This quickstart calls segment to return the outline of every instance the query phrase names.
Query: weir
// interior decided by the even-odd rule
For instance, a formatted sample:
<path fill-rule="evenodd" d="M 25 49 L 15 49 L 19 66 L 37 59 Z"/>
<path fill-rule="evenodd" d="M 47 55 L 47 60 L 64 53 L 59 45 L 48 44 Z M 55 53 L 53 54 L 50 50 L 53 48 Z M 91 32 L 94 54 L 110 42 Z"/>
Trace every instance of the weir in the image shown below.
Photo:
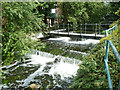
<path fill-rule="evenodd" d="M 15 87 L 20 88 L 28 89 L 31 87 L 35 86 L 41 89 L 45 89 L 48 88 L 52 89 L 59 88 L 67 88 L 71 85 L 72 85 L 74 80 L 72 76 L 76 76 L 77 70 L 79 69 L 79 65 L 82 63 L 82 59 L 87 55 L 91 48 L 93 48 L 95 44 L 99 43 L 100 40 L 99 39 L 105 36 L 100 34 L 77 33 L 74 31 L 70 31 L 70 29 L 68 34 L 67 30 L 68 32 L 68 28 L 65 29 L 60 29 L 52 31 L 47 32 L 48 35 L 50 35 L 50 37 L 45 39 L 41 33 L 36 37 L 31 37 L 32 39 L 43 38 L 41 42 L 46 44 L 46 47 L 39 50 L 31 50 L 31 53 L 27 53 L 26 57 L 24 62 L 20 63 L 19 62 L 9 66 L 3 67 L 1 68 L 5 70 L 5 72 L 4 73 L 6 77 L 6 79 L 3 79 L 3 82 L 7 82 L 7 83 L 0 86 L 2 88 L 17 88 Z M 15 76 L 14 77 L 14 78 L 11 77 Z"/>
<path fill-rule="evenodd" d="M 26 58 L 25 56 L 25 61 L 21 63 L 18 62 L 18 63 L 8 66 L 4 67 L 1 68 L 4 69 L 4 74 L 6 77 L 7 78 L 3 79 L 3 84 L 5 81 L 5 84 L 0 85 L 0 88 L 11 88 L 28 89 L 31 87 L 35 86 L 41 89 L 45 89 L 48 88 L 52 89 L 59 88 L 67 88 L 71 85 L 72 85 L 74 80 L 73 76 L 76 76 L 77 71 L 79 68 L 79 66 L 82 62 L 82 60 L 87 53 L 93 45 L 98 43 L 100 41 L 98 40 L 92 39 L 88 39 L 82 38 L 80 39 L 68 37 L 62 37 L 58 36 L 60 37 L 49 38 L 42 41 L 44 43 L 46 43 L 46 47 L 40 51 L 36 50 L 31 50 L 31 53 L 27 53 Z M 13 77 L 14 75 L 14 79 Z"/>
<path fill-rule="evenodd" d="M 40 85 L 39 86 L 40 89 L 50 87 L 52 82 L 52 88 L 62 88 L 63 86 L 67 88 L 72 82 L 73 81 L 73 77 L 76 74 L 79 67 L 78 65 L 82 62 L 79 60 L 70 58 L 61 56 L 59 55 L 56 56 L 45 52 L 37 51 L 33 50 L 33 54 L 28 54 L 27 57 L 31 57 L 30 58 L 28 63 L 24 63 L 17 65 L 19 66 L 12 67 L 7 70 L 8 72 L 9 77 L 7 77 L 7 80 L 9 80 L 9 84 L 8 82 L 9 87 L 6 84 L 1 87 L 6 88 L 10 88 L 8 87 L 14 88 L 17 87 L 27 89 L 31 86 L 30 85 L 37 83 L 36 85 Z M 12 80 L 11 82 L 10 78 L 14 75 L 17 75 Z M 44 82 L 48 82 L 46 87 L 43 84 Z M 16 77 L 19 77 L 19 75 L 23 75 L 21 79 Z M 69 85 L 64 85 L 64 83 L 68 84 Z M 27 72 L 28 74 L 26 77 Z M 56 81 L 59 80 L 60 82 Z M 40 76 L 41 78 L 41 79 L 39 78 Z M 36 55 L 35 53 L 36 51 Z M 58 77 L 59 75 L 59 79 Z M 26 69 L 27 68 L 29 69 Z M 20 70 L 22 71 L 19 71 Z M 33 73 L 30 73 L 31 72 Z M 50 79 L 47 79 L 48 78 Z M 17 83 L 19 84 L 16 84 Z"/>

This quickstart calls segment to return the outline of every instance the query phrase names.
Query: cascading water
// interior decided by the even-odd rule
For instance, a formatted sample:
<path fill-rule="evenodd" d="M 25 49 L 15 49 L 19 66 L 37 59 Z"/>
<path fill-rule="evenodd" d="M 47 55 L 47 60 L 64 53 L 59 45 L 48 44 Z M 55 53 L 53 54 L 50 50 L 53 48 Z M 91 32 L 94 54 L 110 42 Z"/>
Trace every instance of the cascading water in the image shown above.
<path fill-rule="evenodd" d="M 49 77 L 49 79 L 45 79 L 42 81 L 49 82 L 53 84 L 52 86 L 54 86 L 51 88 L 57 88 L 55 87 L 62 88 L 64 86 L 64 88 L 66 88 L 71 84 L 73 79 L 72 75 L 74 76 L 76 74 L 79 67 L 78 65 L 82 62 L 76 59 L 72 59 L 67 57 L 59 56 L 59 55 L 57 56 L 47 53 L 39 51 L 37 51 L 37 54 L 27 55 L 30 57 L 29 61 L 31 62 L 20 64 L 19 66 L 15 67 L 12 68 L 14 69 L 8 69 L 8 73 L 7 74 L 8 76 L 13 76 L 13 78 L 15 74 L 19 76 L 19 74 L 24 74 L 26 72 L 27 74 L 27 71 L 23 71 L 22 70 L 24 70 L 23 68 L 26 67 L 24 68 L 29 68 L 34 67 L 32 68 L 36 70 L 31 73 L 26 77 L 23 78 L 25 79 L 19 78 L 12 80 L 15 82 L 11 82 L 9 79 L 9 77 L 7 79 L 9 80 L 10 84 L 8 83 L 7 87 L 11 87 L 16 88 L 14 87 L 21 88 L 26 88 L 30 87 L 31 83 L 32 84 L 40 85 L 40 88 L 46 88 L 51 87 L 51 84 L 47 84 L 46 86 L 42 86 L 42 83 L 44 82 L 40 82 L 43 80 L 38 80 L 39 77 L 43 77 L 40 79 L 44 78 Z M 21 71 L 20 72 L 19 70 L 21 66 L 22 68 Z M 51 77 L 52 81 L 49 80 Z M 64 85 L 64 83 L 65 83 L 68 85 Z M 15 72 L 18 71 L 19 73 Z M 29 69 L 28 71 L 29 73 Z M 37 77 L 37 81 L 36 79 Z M 4 80 L 3 81 L 4 83 Z"/>
<path fill-rule="evenodd" d="M 100 42 L 97 40 L 87 39 L 89 40 L 84 39 L 81 41 L 72 41 L 71 38 L 67 37 L 60 37 L 56 38 L 49 38 L 46 42 L 47 44 L 46 49 L 45 49 L 41 51 L 32 50 L 32 52 L 31 54 L 27 54 L 27 61 L 26 59 L 24 63 L 16 63 L 7 67 L 3 67 L 4 69 L 6 68 L 6 73 L 3 74 L 7 77 L 4 80 L 3 78 L 3 83 L 4 84 L 0 85 L 0 88 L 22 88 L 26 89 L 34 87 L 40 87 L 38 88 L 43 89 L 50 88 L 48 89 L 63 88 L 68 88 L 73 82 L 73 76 L 75 76 L 79 67 L 79 64 L 82 62 L 80 61 L 86 54 L 87 56 L 87 53 L 82 51 L 85 51 L 85 48 L 87 48 L 93 44 Z M 77 59 L 78 57 L 79 59 L 79 60 Z M 52 51 L 54 52 L 51 52 Z M 50 54 L 51 53 L 53 54 Z"/>

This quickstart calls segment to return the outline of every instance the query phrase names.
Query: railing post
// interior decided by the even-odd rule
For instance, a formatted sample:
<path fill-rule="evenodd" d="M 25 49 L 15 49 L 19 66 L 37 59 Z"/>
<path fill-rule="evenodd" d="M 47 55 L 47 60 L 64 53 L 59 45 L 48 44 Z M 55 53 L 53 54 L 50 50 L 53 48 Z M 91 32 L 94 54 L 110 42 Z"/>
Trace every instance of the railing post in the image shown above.
<path fill-rule="evenodd" d="M 68 36 L 69 34 L 69 22 L 68 24 Z"/>
<path fill-rule="evenodd" d="M 50 23 L 48 23 L 48 32 L 50 32 Z"/>
<path fill-rule="evenodd" d="M 105 37 L 107 37 L 106 32 L 105 33 Z M 105 45 L 106 44 L 106 40 L 104 40 Z M 106 49 L 106 46 L 104 46 L 104 49 Z"/>
<path fill-rule="evenodd" d="M 85 35 L 86 33 L 86 22 L 85 24 Z"/>
<path fill-rule="evenodd" d="M 71 24 L 72 30 L 74 34 L 73 24 Z"/>
<path fill-rule="evenodd" d="M 74 23 L 72 26 L 73 28 L 73 32 L 74 30 L 74 25 L 73 27 Z"/>
<path fill-rule="evenodd" d="M 63 30 L 64 28 L 64 22 L 63 24 Z"/>
<path fill-rule="evenodd" d="M 120 80 L 119 78 L 118 90 L 120 90 Z M 119 66 L 120 68 L 120 65 Z"/>
<path fill-rule="evenodd" d="M 58 24 L 58 27 L 57 27 L 59 31 L 59 22 Z M 59 20 L 59 19 L 58 18 L 58 20 Z"/>
<path fill-rule="evenodd" d="M 99 23 L 99 34 L 101 34 L 100 30 L 101 28 L 101 23 Z"/>
<path fill-rule="evenodd" d="M 76 22 L 74 25 L 75 30 L 74 30 L 75 32 L 77 28 L 76 27 Z"/>
<path fill-rule="evenodd" d="M 74 22 L 73 24 L 73 33 L 74 31 Z"/>
<path fill-rule="evenodd" d="M 49 33 L 51 29 L 50 26 L 51 28 L 51 23 L 50 22 Z"/>
<path fill-rule="evenodd" d="M 81 24 L 81 35 L 82 33 L 82 22 Z"/>
<path fill-rule="evenodd" d="M 97 22 L 96 24 L 95 33 L 95 38 L 97 34 Z"/>
<path fill-rule="evenodd" d="M 106 42 L 106 48 L 105 59 L 108 59 L 109 47 L 109 43 L 107 39 Z M 107 32 L 108 31 L 104 32 L 107 33 Z M 107 36 L 107 35 L 106 34 L 106 36 Z"/>
<path fill-rule="evenodd" d="M 56 22 L 55 24 L 55 32 L 56 30 Z"/>
<path fill-rule="evenodd" d="M 112 83 L 110 76 L 108 64 L 107 61 L 108 63 L 108 59 L 109 47 L 109 42 L 107 40 L 106 46 L 106 50 L 105 57 L 104 61 L 105 61 L 106 70 L 108 79 L 108 82 L 110 90 L 113 90 Z"/>
<path fill-rule="evenodd" d="M 119 65 L 118 69 L 119 69 L 118 73 L 120 73 L 120 56 L 117 50 L 111 41 L 110 39 L 109 42 L 113 51 L 113 52 L 115 55 L 115 56 L 119 63 Z M 120 78 L 119 81 L 118 90 L 120 90 Z"/>
<path fill-rule="evenodd" d="M 81 23 L 79 26 L 80 32 L 80 37 L 81 35 Z"/>
<path fill-rule="evenodd" d="M 120 80 L 119 78 L 118 90 L 120 90 Z M 120 75 L 120 62 L 119 65 L 119 72 L 118 72 Z M 120 57 L 119 56 L 119 58 L 120 58 Z M 119 77 L 120 77 L 120 76 L 119 75 Z"/>
<path fill-rule="evenodd" d="M 54 27 L 53 28 L 55 32 L 55 22 L 54 24 Z"/>

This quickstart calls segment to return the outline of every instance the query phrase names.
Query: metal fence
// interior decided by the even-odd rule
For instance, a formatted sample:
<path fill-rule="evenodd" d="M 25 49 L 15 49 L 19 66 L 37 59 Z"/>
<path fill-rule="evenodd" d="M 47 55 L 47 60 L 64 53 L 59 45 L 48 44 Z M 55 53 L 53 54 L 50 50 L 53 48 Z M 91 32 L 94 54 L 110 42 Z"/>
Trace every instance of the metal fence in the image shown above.
<path fill-rule="evenodd" d="M 108 65 L 108 57 L 109 51 L 109 47 L 110 45 L 112 49 L 114 54 L 115 54 L 115 56 L 119 63 L 119 72 L 120 70 L 120 56 L 117 50 L 113 44 L 111 40 L 106 40 L 106 46 L 105 50 L 106 48 L 105 59 L 104 60 L 107 74 L 108 80 L 108 82 L 110 90 L 113 90 L 112 82 L 111 79 Z M 116 29 L 117 25 L 116 25 L 111 28 L 105 31 L 105 36 L 107 37 L 109 33 L 110 35 L 112 31 Z M 120 79 L 119 82 L 118 90 L 120 90 Z"/>
<path fill-rule="evenodd" d="M 87 23 L 83 24 L 79 23 L 81 24 L 72 24 L 70 23 L 66 24 L 62 23 L 64 24 L 54 24 L 52 27 L 50 24 L 48 25 L 49 29 L 48 27 L 49 31 L 63 29 L 67 29 L 63 32 L 71 32 L 85 34 L 94 34 L 92 33 L 97 34 L 103 34 L 103 31 L 107 29 L 108 29 L 110 24 L 104 24 L 100 23 L 90 24 Z"/>

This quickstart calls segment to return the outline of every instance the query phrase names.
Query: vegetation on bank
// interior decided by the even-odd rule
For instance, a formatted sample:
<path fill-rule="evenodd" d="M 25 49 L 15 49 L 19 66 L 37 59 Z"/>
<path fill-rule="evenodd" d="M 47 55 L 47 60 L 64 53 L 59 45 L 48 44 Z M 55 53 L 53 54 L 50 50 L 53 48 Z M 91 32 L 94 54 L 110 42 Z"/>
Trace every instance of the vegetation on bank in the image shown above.
<path fill-rule="evenodd" d="M 36 9 L 39 5 L 43 5 L 41 3 L 29 2 L 3 2 L 2 5 L 2 65 L 7 65 L 19 60 L 22 56 L 24 56 L 26 52 L 30 52 L 30 49 L 35 49 L 37 43 L 31 39 L 29 38 L 29 34 L 31 34 L 31 32 L 41 31 L 43 26 L 44 28 L 45 26 L 45 25 L 42 20 L 43 19 L 43 15 L 41 13 L 39 16 L 39 13 L 37 9 Z"/>
<path fill-rule="evenodd" d="M 104 41 L 105 40 L 112 40 L 112 41 L 116 48 L 119 54 L 120 54 L 120 25 L 118 24 L 118 26 L 116 30 L 111 34 L 113 35 L 110 35 L 106 38 L 101 39 L 101 41 L 96 47 L 92 49 L 88 56 L 86 56 L 83 60 L 82 64 L 81 64 L 77 73 L 77 77 L 76 75 L 74 83 L 71 87 L 72 88 L 109 88 L 107 76 L 104 64 L 105 51 L 104 46 L 105 46 Z M 119 70 L 119 65 L 118 61 L 115 56 L 113 52 L 111 47 L 110 46 L 108 58 L 108 63 L 111 77 L 113 86 L 113 88 L 117 89 L 118 88 L 120 73 L 118 72 Z M 119 23 L 119 18 L 116 22 L 111 25 L 112 26 L 116 24 L 116 23 Z M 118 15 L 119 15 L 120 9 L 115 13 Z"/>
<path fill-rule="evenodd" d="M 106 71 L 104 69 L 104 63 L 105 51 L 104 46 L 105 46 L 104 42 L 100 42 L 102 43 L 99 43 L 96 47 L 92 49 L 88 57 L 87 55 L 83 60 L 83 63 L 81 64 L 76 77 L 75 78 L 74 84 L 70 87 L 73 88 L 109 88 L 108 82 L 107 79 Z M 110 48 L 108 59 L 109 68 L 111 77 L 113 83 L 112 83 L 114 88 L 118 88 L 119 77 L 120 77 L 118 74 L 118 67 L 119 65 L 117 60 L 114 54 L 113 53 L 112 49 Z M 112 37 L 112 41 L 116 47 L 120 54 L 120 48 L 117 47 L 120 46 L 119 40 L 118 37 Z"/>

